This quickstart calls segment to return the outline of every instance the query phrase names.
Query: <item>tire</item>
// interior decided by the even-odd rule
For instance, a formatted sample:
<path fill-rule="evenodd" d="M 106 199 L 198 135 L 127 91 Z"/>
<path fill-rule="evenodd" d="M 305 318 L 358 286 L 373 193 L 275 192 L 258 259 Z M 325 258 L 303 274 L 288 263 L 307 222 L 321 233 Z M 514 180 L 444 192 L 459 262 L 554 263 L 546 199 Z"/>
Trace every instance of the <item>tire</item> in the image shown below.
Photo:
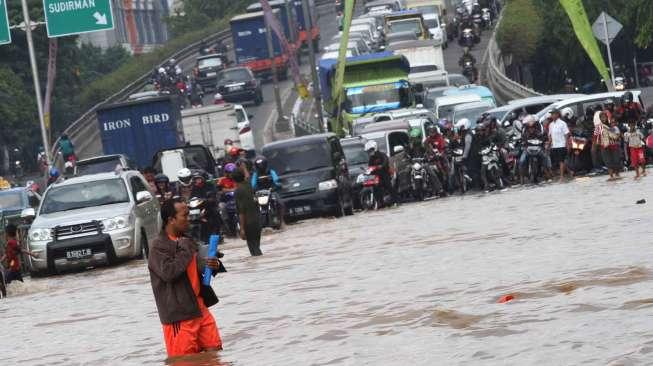
<path fill-rule="evenodd" d="M 338 200 L 338 205 L 335 210 L 334 212 L 334 216 L 337 218 L 342 218 L 345 214 L 344 202 L 343 202 L 341 197 L 339 197 Z"/>
<path fill-rule="evenodd" d="M 373 210 L 377 208 L 378 208 L 377 200 L 374 196 L 373 190 L 365 190 L 361 192 L 360 200 L 361 204 L 361 209 L 365 211 L 369 210 Z"/>
<path fill-rule="evenodd" d="M 537 158 L 531 158 L 529 161 L 529 179 L 531 183 L 535 184 L 539 183 L 537 181 L 538 171 L 537 162 Z"/>
<path fill-rule="evenodd" d="M 461 194 L 465 194 L 467 190 L 467 180 L 465 179 L 464 172 L 462 168 L 460 168 L 459 167 L 457 176 L 458 178 L 459 187 Z"/>
<path fill-rule="evenodd" d="M 271 212 L 267 212 L 270 218 L 271 226 L 274 230 L 280 230 L 283 222 L 283 218 L 279 215 L 278 209 L 274 208 L 275 209 L 271 209 Z"/>
<path fill-rule="evenodd" d="M 146 234 L 143 232 L 141 235 L 141 251 L 138 258 L 141 259 L 147 260 L 149 256 L 149 247 Z"/>
<path fill-rule="evenodd" d="M 352 198 L 351 197 L 351 192 L 350 194 L 349 205 L 346 209 L 345 207 L 345 214 L 346 216 L 350 216 L 354 215 L 354 203 Z"/>

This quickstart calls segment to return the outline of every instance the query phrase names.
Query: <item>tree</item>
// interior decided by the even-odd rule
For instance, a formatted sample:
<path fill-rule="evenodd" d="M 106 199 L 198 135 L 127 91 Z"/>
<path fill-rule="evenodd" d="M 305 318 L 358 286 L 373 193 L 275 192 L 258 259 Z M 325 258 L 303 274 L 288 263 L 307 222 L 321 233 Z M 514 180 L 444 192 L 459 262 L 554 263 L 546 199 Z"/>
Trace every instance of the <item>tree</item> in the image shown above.
<path fill-rule="evenodd" d="M 497 32 L 497 42 L 501 50 L 504 55 L 512 55 L 515 63 L 525 63 L 531 61 L 541 41 L 544 25 L 542 16 L 532 0 L 512 0 L 506 6 L 504 12 L 504 19 L 501 23 Z"/>

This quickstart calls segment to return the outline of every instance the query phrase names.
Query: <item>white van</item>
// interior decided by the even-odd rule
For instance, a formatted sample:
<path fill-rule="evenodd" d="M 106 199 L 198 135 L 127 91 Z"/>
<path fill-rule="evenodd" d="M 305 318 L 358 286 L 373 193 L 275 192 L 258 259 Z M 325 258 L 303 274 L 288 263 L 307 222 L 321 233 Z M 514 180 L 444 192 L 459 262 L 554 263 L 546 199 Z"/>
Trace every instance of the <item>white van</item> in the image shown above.
<path fill-rule="evenodd" d="M 483 101 L 480 95 L 474 94 L 459 94 L 461 95 L 446 96 L 440 97 L 435 100 L 434 111 L 438 119 L 445 118 L 452 121 L 453 114 L 455 105 L 456 106 L 461 104 L 477 102 Z"/>

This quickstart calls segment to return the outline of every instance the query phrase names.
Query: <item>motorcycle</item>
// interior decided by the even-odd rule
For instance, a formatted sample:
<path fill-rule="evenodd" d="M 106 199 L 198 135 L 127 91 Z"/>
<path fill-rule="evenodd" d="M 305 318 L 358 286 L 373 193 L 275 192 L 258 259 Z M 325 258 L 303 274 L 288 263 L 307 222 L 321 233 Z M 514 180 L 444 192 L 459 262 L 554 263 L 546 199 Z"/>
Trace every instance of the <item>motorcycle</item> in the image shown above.
<path fill-rule="evenodd" d="M 542 153 L 544 149 L 544 142 L 540 139 L 528 139 L 527 142 L 525 152 L 527 154 L 528 162 L 528 173 L 529 181 L 534 184 L 538 184 L 538 179 L 541 174 L 541 169 L 544 165 L 542 161 Z"/>
<path fill-rule="evenodd" d="M 484 8 L 480 11 L 482 11 L 482 15 L 481 15 L 483 22 L 483 28 L 490 30 L 493 24 L 492 17 L 492 16 L 489 8 Z"/>
<path fill-rule="evenodd" d="M 278 231 L 282 225 L 282 220 L 280 207 L 273 194 L 272 190 L 268 189 L 261 189 L 256 191 L 255 196 L 259 206 L 261 226 L 264 227 L 270 227 Z"/>
<path fill-rule="evenodd" d="M 584 161 L 583 154 L 584 150 L 589 146 L 587 138 L 578 134 L 574 134 L 571 139 L 571 143 L 572 151 L 569 161 L 570 169 L 576 173 L 586 170 L 591 170 L 591 166 L 587 166 Z"/>
<path fill-rule="evenodd" d="M 504 184 L 499 164 L 498 150 L 495 144 L 491 144 L 480 150 L 479 155 L 480 153 L 482 159 L 481 172 L 486 190 L 489 190 L 491 184 L 494 189 L 504 189 Z"/>
<path fill-rule="evenodd" d="M 188 220 L 190 224 L 189 233 L 190 237 L 194 239 L 199 242 L 206 242 L 202 234 L 203 232 L 202 227 L 206 224 L 203 220 L 203 212 L 205 209 L 205 201 L 197 197 L 192 197 L 189 201 L 188 205 L 189 207 L 189 215 Z"/>
<path fill-rule="evenodd" d="M 16 178 L 18 178 L 22 177 L 24 173 L 21 161 L 20 160 L 16 160 L 14 163 L 14 174 Z"/>
<path fill-rule="evenodd" d="M 413 158 L 412 161 L 410 177 L 411 177 L 411 183 L 412 191 L 414 198 L 418 201 L 423 201 L 427 192 L 429 188 L 429 175 L 423 164 L 424 164 L 424 158 Z"/>
<path fill-rule="evenodd" d="M 384 200 L 381 185 L 380 178 L 377 172 L 380 168 L 375 166 L 364 169 L 364 173 L 358 175 L 356 183 L 361 185 L 362 187 L 360 194 L 361 210 L 375 210 L 381 208 Z"/>
<path fill-rule="evenodd" d="M 463 69 L 462 74 L 464 76 L 468 79 L 471 84 L 475 83 L 477 79 L 477 70 L 474 65 L 471 61 L 465 61 L 463 65 Z"/>
<path fill-rule="evenodd" d="M 235 192 L 226 192 L 221 195 L 221 202 L 224 205 L 221 205 L 220 214 L 224 227 L 226 236 L 235 237 L 239 234 L 240 230 L 240 221 L 238 213 L 236 207 L 235 196 Z"/>
<path fill-rule="evenodd" d="M 477 43 L 480 41 L 480 37 L 482 33 L 483 25 L 483 20 L 481 14 L 477 13 L 473 15 L 474 31 L 474 32 L 477 37 L 476 41 Z"/>
<path fill-rule="evenodd" d="M 471 28 L 465 28 L 460 36 L 459 41 L 459 45 L 462 47 L 467 47 L 471 49 L 474 46 L 475 42 L 474 36 L 473 32 Z"/>
<path fill-rule="evenodd" d="M 461 194 L 466 193 L 469 188 L 469 182 L 472 180 L 467 176 L 463 162 L 463 156 L 464 152 L 462 148 L 456 148 L 451 151 L 451 164 L 453 175 L 452 179 L 453 179 L 456 187 L 460 190 Z"/>

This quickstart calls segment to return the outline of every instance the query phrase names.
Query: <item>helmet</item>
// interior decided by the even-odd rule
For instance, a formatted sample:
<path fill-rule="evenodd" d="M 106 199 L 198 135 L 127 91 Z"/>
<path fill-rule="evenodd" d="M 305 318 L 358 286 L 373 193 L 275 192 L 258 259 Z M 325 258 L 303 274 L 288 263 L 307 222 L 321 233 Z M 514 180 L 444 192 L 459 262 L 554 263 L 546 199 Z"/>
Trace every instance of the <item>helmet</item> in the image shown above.
<path fill-rule="evenodd" d="M 420 128 L 412 128 L 409 133 L 409 134 L 411 138 L 418 139 L 422 137 L 422 132 Z M 430 130 L 430 127 L 429 128 Z"/>
<path fill-rule="evenodd" d="M 64 165 L 64 169 L 66 170 L 73 169 L 74 167 L 73 163 L 70 161 L 66 161 L 66 163 Z"/>
<path fill-rule="evenodd" d="M 187 168 L 183 168 L 178 171 L 177 176 L 178 179 L 180 183 L 184 186 L 189 186 L 191 182 L 192 178 L 192 174 L 190 170 Z"/>
<path fill-rule="evenodd" d="M 225 139 L 224 141 L 224 145 L 233 145 L 233 141 L 230 139 Z"/>
<path fill-rule="evenodd" d="M 237 147 L 232 147 L 229 151 L 229 155 L 233 157 L 239 156 L 238 155 L 241 150 Z"/>
<path fill-rule="evenodd" d="M 632 92 L 628 91 L 622 95 L 622 102 L 624 103 L 628 103 L 633 102 L 633 96 Z"/>
<path fill-rule="evenodd" d="M 526 115 L 522 120 L 523 125 L 528 128 L 529 127 L 533 127 L 536 125 L 537 121 L 535 116 L 533 115 Z"/>
<path fill-rule="evenodd" d="M 55 178 L 59 177 L 60 174 L 57 168 L 55 167 L 51 167 L 49 171 L 49 175 L 50 177 Z"/>
<path fill-rule="evenodd" d="M 438 120 L 438 126 L 443 129 L 447 129 L 447 128 L 451 127 L 451 125 L 448 119 L 444 118 L 442 118 Z"/>
<path fill-rule="evenodd" d="M 158 69 L 158 73 L 163 74 L 165 74 L 166 73 L 165 68 L 161 67 Z"/>
<path fill-rule="evenodd" d="M 169 179 L 167 175 L 163 174 L 157 174 L 155 177 L 155 183 L 169 183 Z"/>
<path fill-rule="evenodd" d="M 370 150 L 375 151 L 377 151 L 378 147 L 377 142 L 373 140 L 369 140 L 371 141 L 367 141 L 365 145 L 365 150 L 369 152 Z"/>
<path fill-rule="evenodd" d="M 201 178 L 205 180 L 208 178 L 206 173 L 204 170 L 200 169 L 195 169 L 197 170 L 193 170 L 191 175 L 193 179 L 197 178 Z"/>
<path fill-rule="evenodd" d="M 561 116 L 566 119 L 570 119 L 574 118 L 574 114 L 573 110 L 569 107 L 568 107 L 561 109 Z"/>
<path fill-rule="evenodd" d="M 603 103 L 604 106 L 610 105 L 614 105 L 615 104 L 613 99 L 606 99 Z"/>
<path fill-rule="evenodd" d="M 229 163 L 225 165 L 224 170 L 227 173 L 233 173 L 237 168 L 235 164 L 233 163 Z"/>
<path fill-rule="evenodd" d="M 268 168 L 268 162 L 266 158 L 264 157 L 260 157 L 255 160 L 254 164 L 256 168 L 259 173 L 263 173 L 267 172 Z"/>
<path fill-rule="evenodd" d="M 440 134 L 440 129 L 435 125 L 429 125 L 427 128 L 427 134 L 430 136 L 436 134 Z"/>
<path fill-rule="evenodd" d="M 459 130 L 466 130 L 470 129 L 471 125 L 470 121 L 466 118 L 462 118 L 455 123 L 455 128 Z"/>

